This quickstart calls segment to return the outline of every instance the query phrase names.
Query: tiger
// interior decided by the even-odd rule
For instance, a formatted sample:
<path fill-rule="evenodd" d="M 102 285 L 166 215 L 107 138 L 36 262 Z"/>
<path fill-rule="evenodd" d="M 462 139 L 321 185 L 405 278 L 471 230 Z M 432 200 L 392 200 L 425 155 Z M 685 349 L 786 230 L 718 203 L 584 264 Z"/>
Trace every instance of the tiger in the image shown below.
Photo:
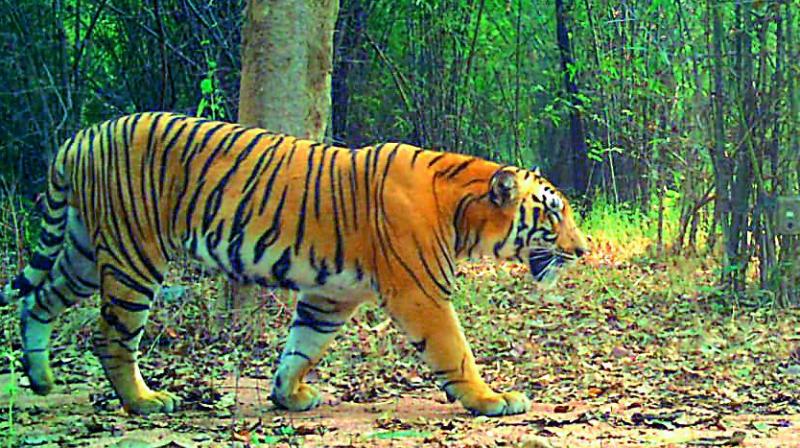
<path fill-rule="evenodd" d="M 4 301 L 18 300 L 24 369 L 34 393 L 46 395 L 55 387 L 50 362 L 50 340 L 56 318 L 69 307 L 100 291 L 100 320 L 92 338 L 93 350 L 124 409 L 131 414 L 171 413 L 179 409 L 181 399 L 167 391 L 149 388 L 137 363 L 138 349 L 154 297 L 158 294 L 169 262 L 181 255 L 226 275 L 231 281 L 297 291 L 298 297 L 287 339 L 273 377 L 270 398 L 277 408 L 302 412 L 319 406 L 322 394 L 304 380 L 338 332 L 365 301 L 382 307 L 416 349 L 450 402 L 457 401 L 474 415 L 499 416 L 525 413 L 531 400 L 521 391 L 495 392 L 484 382 L 450 299 L 460 259 L 485 256 L 526 263 L 536 281 L 548 279 L 589 250 L 586 236 L 578 229 L 568 199 L 539 172 L 503 165 L 472 156 L 425 149 L 397 142 L 354 149 L 334 146 L 253 127 L 164 112 L 148 112 L 125 116 L 83 129 L 61 145 L 49 167 L 39 245 L 28 264 L 5 289 Z"/>

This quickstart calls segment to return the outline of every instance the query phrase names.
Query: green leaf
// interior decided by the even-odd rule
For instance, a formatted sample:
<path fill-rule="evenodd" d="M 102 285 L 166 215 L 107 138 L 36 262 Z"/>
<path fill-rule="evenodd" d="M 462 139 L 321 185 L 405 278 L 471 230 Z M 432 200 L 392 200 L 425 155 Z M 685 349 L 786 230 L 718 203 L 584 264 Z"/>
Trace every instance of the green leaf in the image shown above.
<path fill-rule="evenodd" d="M 764 422 L 752 422 L 752 424 L 753 428 L 760 432 L 765 432 L 769 431 L 770 427 L 770 425 Z"/>
<path fill-rule="evenodd" d="M 418 437 L 423 438 L 432 436 L 433 432 L 429 431 L 405 430 L 401 430 L 399 431 L 390 431 L 378 432 L 370 434 L 367 438 L 372 438 L 384 440 L 389 439 L 405 438 Z"/>
<path fill-rule="evenodd" d="M 201 98 L 201 99 L 198 105 L 196 115 L 199 116 L 203 116 L 203 114 L 206 108 L 208 103 L 205 98 Z"/>
<path fill-rule="evenodd" d="M 201 92 L 204 95 L 210 95 L 213 91 L 213 84 L 211 79 L 210 78 L 206 78 L 202 80 L 200 84 Z"/>

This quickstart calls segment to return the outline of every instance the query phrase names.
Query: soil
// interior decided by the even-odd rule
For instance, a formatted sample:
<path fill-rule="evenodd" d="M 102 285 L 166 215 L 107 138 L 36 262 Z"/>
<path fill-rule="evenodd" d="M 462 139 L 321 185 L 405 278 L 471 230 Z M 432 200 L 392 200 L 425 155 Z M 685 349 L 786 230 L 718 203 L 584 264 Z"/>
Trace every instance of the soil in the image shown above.
<path fill-rule="evenodd" d="M 185 410 L 170 416 L 159 415 L 147 417 L 129 416 L 114 406 L 98 406 L 94 393 L 105 384 L 59 386 L 49 397 L 37 397 L 30 390 L 8 387 L 11 375 L 0 375 L 1 439 L 5 433 L 3 446 L 70 447 L 139 447 L 274 446 L 393 446 L 509 446 L 546 447 L 671 447 L 694 446 L 800 447 L 800 415 L 721 415 L 709 412 L 707 418 L 689 417 L 677 411 L 671 414 L 665 409 L 649 411 L 631 403 L 616 403 L 592 409 L 580 403 L 534 404 L 533 409 L 524 415 L 501 418 L 471 417 L 459 405 L 447 403 L 441 393 L 425 388 L 397 399 L 366 403 L 339 402 L 330 397 L 319 409 L 304 413 L 291 413 L 274 409 L 268 400 L 269 384 L 267 380 L 251 378 L 229 379 L 220 389 L 232 392 L 236 405 L 218 408 Z"/>

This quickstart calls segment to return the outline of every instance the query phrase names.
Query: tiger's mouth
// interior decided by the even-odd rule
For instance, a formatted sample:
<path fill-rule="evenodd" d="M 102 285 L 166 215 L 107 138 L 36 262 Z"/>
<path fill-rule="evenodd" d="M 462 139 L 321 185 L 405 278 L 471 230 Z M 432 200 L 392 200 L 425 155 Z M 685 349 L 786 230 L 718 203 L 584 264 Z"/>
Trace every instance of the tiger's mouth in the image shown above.
<path fill-rule="evenodd" d="M 559 252 L 546 249 L 534 249 L 529 256 L 529 267 L 531 274 L 537 282 L 542 282 L 554 280 L 560 270 L 571 259 L 567 256 Z"/>

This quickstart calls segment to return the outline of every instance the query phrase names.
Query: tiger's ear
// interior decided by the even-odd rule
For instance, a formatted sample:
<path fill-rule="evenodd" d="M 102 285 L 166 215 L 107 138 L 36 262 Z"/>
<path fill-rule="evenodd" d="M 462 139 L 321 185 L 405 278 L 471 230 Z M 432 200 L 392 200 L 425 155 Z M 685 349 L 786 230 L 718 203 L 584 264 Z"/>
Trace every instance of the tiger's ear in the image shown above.
<path fill-rule="evenodd" d="M 490 182 L 489 198 L 493 203 L 499 207 L 504 207 L 514 202 L 518 194 L 518 187 L 515 174 L 509 171 L 500 170 L 494 174 Z"/>

